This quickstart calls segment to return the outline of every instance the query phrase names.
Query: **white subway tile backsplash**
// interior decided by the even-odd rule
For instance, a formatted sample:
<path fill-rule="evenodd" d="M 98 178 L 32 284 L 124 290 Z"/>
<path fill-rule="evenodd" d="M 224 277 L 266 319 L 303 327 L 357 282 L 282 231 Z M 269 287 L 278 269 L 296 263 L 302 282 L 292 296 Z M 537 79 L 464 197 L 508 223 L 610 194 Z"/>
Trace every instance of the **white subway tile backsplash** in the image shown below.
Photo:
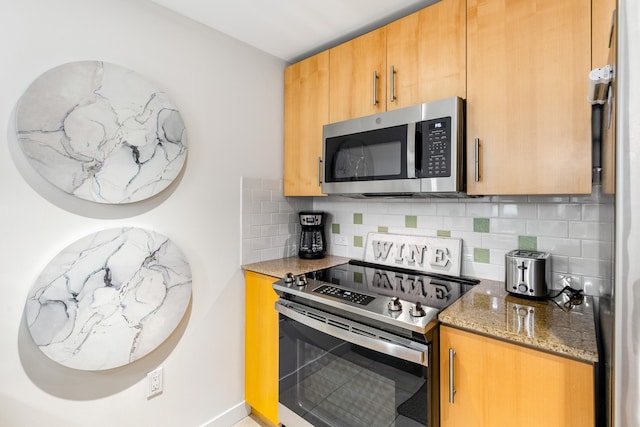
<path fill-rule="evenodd" d="M 614 208 L 612 205 L 590 204 L 586 204 L 582 206 L 582 221 L 614 222 Z"/>
<path fill-rule="evenodd" d="M 272 179 L 262 179 L 261 182 L 260 188 L 265 189 L 271 190 L 275 190 L 274 193 L 275 193 L 279 196 L 282 197 L 282 189 L 283 187 L 282 180 Z"/>
<path fill-rule="evenodd" d="M 384 206 L 385 213 L 392 215 L 405 215 L 411 211 L 410 207 L 402 203 L 391 202 L 389 203 L 385 203 Z M 369 210 L 370 212 L 375 210 Z"/>
<path fill-rule="evenodd" d="M 291 202 L 286 200 L 278 202 L 278 208 L 277 212 L 284 213 L 292 213 L 297 211 L 295 202 Z"/>
<path fill-rule="evenodd" d="M 498 196 L 491 196 L 491 200 L 494 202 L 503 203 L 526 203 L 530 200 L 528 200 L 528 196 L 508 195 L 502 195 Z"/>
<path fill-rule="evenodd" d="M 456 216 L 458 217 L 465 216 L 466 212 L 466 204 L 462 203 L 450 203 L 445 202 L 445 203 L 436 203 L 437 209 L 436 208 L 437 215 L 448 217 Z"/>
<path fill-rule="evenodd" d="M 280 213 L 274 212 L 276 213 L 266 213 L 263 215 L 267 215 L 269 219 L 269 224 L 278 224 L 289 223 L 290 221 L 290 214 L 288 213 Z"/>
<path fill-rule="evenodd" d="M 244 264 L 297 255 L 297 248 L 300 230 L 298 212 L 304 210 L 312 210 L 314 201 L 310 198 L 284 197 L 282 180 L 243 177 L 241 181 L 242 207 L 242 242 L 241 259 Z"/>
<path fill-rule="evenodd" d="M 569 273 L 569 257 L 567 256 L 552 254 L 551 261 L 551 268 L 553 272 L 558 273 Z"/>
<path fill-rule="evenodd" d="M 433 203 L 413 203 L 408 206 L 409 214 L 413 215 L 422 216 L 433 216 L 437 215 L 437 205 Z"/>
<path fill-rule="evenodd" d="M 493 203 L 468 203 L 466 209 L 467 215 L 470 217 L 498 217 L 500 213 L 500 205 Z"/>
<path fill-rule="evenodd" d="M 581 205 L 577 204 L 572 204 L 560 203 L 556 204 L 550 203 L 545 203 L 543 204 L 538 204 L 538 218 L 542 220 L 558 220 L 573 221 L 581 219 Z"/>
<path fill-rule="evenodd" d="M 368 232 L 378 232 L 380 227 L 390 233 L 449 236 L 463 239 L 462 275 L 504 281 L 504 254 L 520 246 L 552 253 L 551 269 L 553 273 L 552 287 L 560 290 L 565 282 L 591 295 L 609 294 L 612 286 L 614 210 L 612 197 L 598 194 L 570 196 L 492 196 L 452 199 L 429 198 L 425 199 L 354 199 L 342 197 L 283 197 L 282 192 L 282 180 L 242 179 L 242 229 L 243 237 L 242 258 L 244 263 L 296 255 L 300 229 L 298 215 L 300 210 L 319 210 L 327 212 L 325 235 L 328 241 L 328 252 L 333 255 L 362 259 L 364 255 L 364 245 Z M 349 243 L 345 246 L 332 244 L 334 230 L 347 237 Z"/>
<path fill-rule="evenodd" d="M 473 218 L 467 217 L 442 217 L 442 226 L 439 228 L 443 229 L 455 231 L 473 231 Z"/>
<path fill-rule="evenodd" d="M 433 229 L 437 230 L 445 228 L 445 218 L 440 216 L 422 215 L 418 215 L 417 218 L 417 223 L 419 228 L 426 228 Z M 463 227 L 461 224 L 454 228 L 460 230 L 468 230 L 468 227 Z M 404 226 L 404 218 L 402 218 L 402 224 L 399 220 L 397 226 Z M 447 229 L 455 229 L 452 227 L 447 227 Z M 459 220 L 459 218 L 455 218 L 455 220 Z"/>
<path fill-rule="evenodd" d="M 463 248 L 467 247 L 469 248 L 482 247 L 482 233 L 473 232 L 465 231 L 452 231 L 450 237 L 457 238 L 461 238 L 463 241 Z"/>
<path fill-rule="evenodd" d="M 250 239 L 249 241 L 251 250 L 262 250 L 270 247 L 270 239 L 266 237 L 260 237 L 262 238 L 258 238 Z"/>
<path fill-rule="evenodd" d="M 531 203 L 547 203 L 551 204 L 562 203 L 569 203 L 571 200 L 571 196 L 566 196 L 558 195 L 560 196 L 546 195 L 529 195 L 526 200 Z"/>
<path fill-rule="evenodd" d="M 526 228 L 526 234 L 533 236 L 556 237 L 568 237 L 568 221 L 536 220 L 528 220 Z"/>
<path fill-rule="evenodd" d="M 569 222 L 569 237 L 578 239 L 582 239 L 606 241 L 613 241 L 613 223 L 589 222 Z"/>
<path fill-rule="evenodd" d="M 500 205 L 500 216 L 505 217 L 522 219 L 537 218 L 537 207 L 535 204 L 515 203 L 504 203 Z"/>
<path fill-rule="evenodd" d="M 490 228 L 492 232 L 494 231 L 507 234 L 511 234 L 522 235 L 527 234 L 526 220 L 522 219 L 494 218 L 490 218 Z"/>
<path fill-rule="evenodd" d="M 582 253 L 581 250 L 581 241 L 576 239 L 545 237 L 538 237 L 537 242 L 538 242 L 537 249 L 541 251 L 547 252 L 558 255 L 562 255 L 574 257 L 580 257 Z"/>
<path fill-rule="evenodd" d="M 492 249 L 496 249 L 511 250 L 518 249 L 518 236 L 514 235 L 504 234 L 497 234 L 489 233 L 487 234 L 482 234 L 482 248 Z"/>
<path fill-rule="evenodd" d="M 254 201 L 271 201 L 271 191 L 269 190 L 256 189 L 251 192 L 253 202 Z"/>
<path fill-rule="evenodd" d="M 262 202 L 261 203 L 261 212 L 264 213 L 272 213 L 279 212 L 279 203 L 277 202 L 268 201 L 264 201 Z"/>
<path fill-rule="evenodd" d="M 268 225 L 265 225 L 260 227 L 261 231 L 261 237 L 269 237 L 278 236 L 279 234 L 279 225 L 277 224 L 272 224 Z"/>
<path fill-rule="evenodd" d="M 612 279 L 612 261 L 606 261 L 581 258 L 569 258 L 569 273 L 605 279 Z"/>
<path fill-rule="evenodd" d="M 602 241 L 582 240 L 582 257 L 586 258 L 602 260 L 609 260 L 613 259 L 613 242 L 606 241 Z"/>
<path fill-rule="evenodd" d="M 271 214 L 267 213 L 256 213 L 250 215 L 250 224 L 259 226 L 262 225 L 266 225 L 271 224 Z"/>

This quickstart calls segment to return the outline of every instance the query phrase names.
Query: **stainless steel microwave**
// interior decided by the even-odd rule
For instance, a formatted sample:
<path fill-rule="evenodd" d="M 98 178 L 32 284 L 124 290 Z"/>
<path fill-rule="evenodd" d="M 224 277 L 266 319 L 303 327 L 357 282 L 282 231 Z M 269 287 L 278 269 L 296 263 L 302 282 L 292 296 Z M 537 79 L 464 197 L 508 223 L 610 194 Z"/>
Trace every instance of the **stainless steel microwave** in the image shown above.
<path fill-rule="evenodd" d="M 326 194 L 335 194 L 356 197 L 386 197 L 444 195 L 464 195 L 465 187 L 464 101 L 457 97 L 445 99 L 327 125 L 323 127 L 322 191 Z"/>

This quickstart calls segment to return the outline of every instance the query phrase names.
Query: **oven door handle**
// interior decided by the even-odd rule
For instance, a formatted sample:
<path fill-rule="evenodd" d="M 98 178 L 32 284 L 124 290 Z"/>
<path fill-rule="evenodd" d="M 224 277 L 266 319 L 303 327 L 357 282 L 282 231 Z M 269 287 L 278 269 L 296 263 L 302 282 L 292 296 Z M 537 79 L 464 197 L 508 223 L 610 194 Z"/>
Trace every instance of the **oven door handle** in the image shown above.
<path fill-rule="evenodd" d="M 329 314 L 293 303 L 277 301 L 274 308 L 282 315 L 311 328 L 322 332 L 347 342 L 352 343 L 371 350 L 424 366 L 429 366 L 429 346 L 397 336 L 342 318 L 334 317 Z M 339 323 L 340 326 L 335 326 L 330 323 Z"/>

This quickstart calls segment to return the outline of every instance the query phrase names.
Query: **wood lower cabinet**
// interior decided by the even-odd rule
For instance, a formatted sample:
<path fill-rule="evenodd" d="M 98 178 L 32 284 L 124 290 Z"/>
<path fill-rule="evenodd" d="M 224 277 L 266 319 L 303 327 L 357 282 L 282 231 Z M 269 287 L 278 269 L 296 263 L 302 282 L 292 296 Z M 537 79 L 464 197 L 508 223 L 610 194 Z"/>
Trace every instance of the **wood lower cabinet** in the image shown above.
<path fill-rule="evenodd" d="M 473 426 L 478 427 L 512 426 L 517 427 L 585 427 L 594 425 L 594 369 L 592 365 L 479 335 L 446 326 L 440 326 L 440 377 L 441 427 Z M 450 350 L 454 351 L 453 362 L 453 403 L 449 402 L 450 388 Z"/>
<path fill-rule="evenodd" d="M 275 310 L 274 305 L 278 297 L 271 285 L 277 278 L 252 272 L 246 270 L 245 275 L 246 301 L 245 312 L 245 400 L 252 407 L 252 411 L 260 418 L 274 425 L 278 425 L 278 314 Z"/>
<path fill-rule="evenodd" d="M 286 68 L 284 86 L 285 93 L 284 102 L 284 196 L 322 196 L 320 180 L 320 166 L 319 161 L 322 155 L 322 125 L 329 123 L 329 52 L 325 51 Z"/>
<path fill-rule="evenodd" d="M 591 109 L 586 100 L 588 90 L 587 77 L 591 67 L 591 0 L 531 0 L 525 1 L 467 0 L 467 192 L 472 195 L 525 194 L 591 194 Z M 479 167 L 476 181 L 476 159 Z"/>

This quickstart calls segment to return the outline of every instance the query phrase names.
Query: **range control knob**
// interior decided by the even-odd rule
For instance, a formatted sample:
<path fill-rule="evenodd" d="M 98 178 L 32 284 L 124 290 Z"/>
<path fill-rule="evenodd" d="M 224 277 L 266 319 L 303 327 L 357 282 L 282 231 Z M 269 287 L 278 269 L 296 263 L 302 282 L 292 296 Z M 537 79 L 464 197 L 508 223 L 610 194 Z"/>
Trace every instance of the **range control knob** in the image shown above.
<path fill-rule="evenodd" d="M 302 287 L 307 285 L 307 280 L 306 275 L 302 274 L 301 274 L 296 277 L 296 286 Z"/>
<path fill-rule="evenodd" d="M 402 306 L 398 297 L 394 297 L 389 301 L 388 306 L 389 310 L 392 311 L 400 311 L 402 310 Z"/>
<path fill-rule="evenodd" d="M 410 315 L 413 317 L 422 317 L 426 315 L 425 311 L 422 307 L 420 302 L 416 302 L 415 306 L 413 306 L 410 310 Z"/>
<path fill-rule="evenodd" d="M 289 272 L 285 274 L 284 281 L 286 284 L 290 284 L 294 282 L 294 277 L 293 273 Z"/>

